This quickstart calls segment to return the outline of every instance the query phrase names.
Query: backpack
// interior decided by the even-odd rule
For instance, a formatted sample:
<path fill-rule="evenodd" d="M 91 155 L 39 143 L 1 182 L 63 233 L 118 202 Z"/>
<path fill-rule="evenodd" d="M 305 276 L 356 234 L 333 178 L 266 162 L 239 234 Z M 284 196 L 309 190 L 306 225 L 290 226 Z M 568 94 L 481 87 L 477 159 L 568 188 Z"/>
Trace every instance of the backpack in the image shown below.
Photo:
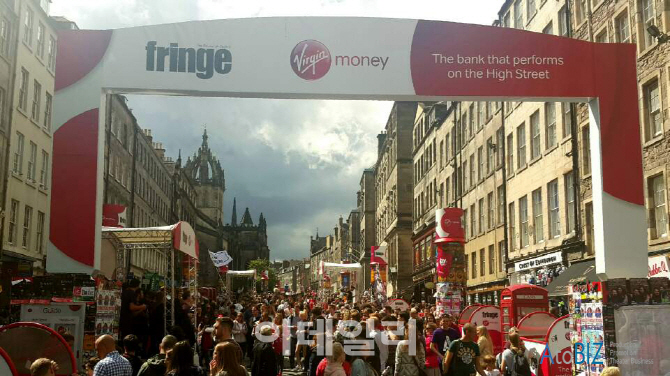
<path fill-rule="evenodd" d="M 514 371 L 517 376 L 532 376 L 528 359 L 522 354 L 515 353 L 514 358 Z"/>

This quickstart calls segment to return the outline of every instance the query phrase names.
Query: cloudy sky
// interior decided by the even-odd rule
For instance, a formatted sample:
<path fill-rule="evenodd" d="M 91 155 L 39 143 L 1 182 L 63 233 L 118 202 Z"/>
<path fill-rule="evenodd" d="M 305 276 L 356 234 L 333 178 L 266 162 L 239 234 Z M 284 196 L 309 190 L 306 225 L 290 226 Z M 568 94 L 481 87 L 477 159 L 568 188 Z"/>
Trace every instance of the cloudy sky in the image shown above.
<path fill-rule="evenodd" d="M 209 142 L 225 169 L 226 183 L 224 214 L 227 223 L 230 219 L 233 197 L 237 198 L 239 219 L 248 206 L 256 224 L 260 211 L 267 217 L 272 260 L 307 257 L 310 237 L 319 228 L 320 235 L 330 234 L 340 215 L 345 218 L 356 205 L 356 194 L 362 170 L 374 164 L 376 155 L 376 134 L 384 128 L 392 102 L 276 100 L 217 98 L 190 98 L 131 96 L 128 101 L 142 128 L 152 128 L 155 142 L 163 142 L 168 155 L 175 157 L 181 148 L 183 157 L 193 154 L 201 143 L 203 128 L 207 127 Z M 74 21 L 83 29 L 103 29 L 208 19 L 281 16 L 353 16 L 431 19 L 484 24 L 491 24 L 496 17 L 503 0 L 265 0 L 52 0 L 51 14 L 64 16 Z"/>

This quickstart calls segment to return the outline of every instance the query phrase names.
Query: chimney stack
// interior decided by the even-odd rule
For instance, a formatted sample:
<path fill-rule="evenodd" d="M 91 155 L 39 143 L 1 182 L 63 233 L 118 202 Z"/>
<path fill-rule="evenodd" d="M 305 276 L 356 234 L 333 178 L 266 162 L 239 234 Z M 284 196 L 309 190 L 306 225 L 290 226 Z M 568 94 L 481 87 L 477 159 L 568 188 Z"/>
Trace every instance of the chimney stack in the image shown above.
<path fill-rule="evenodd" d="M 381 132 L 383 133 L 378 134 L 377 139 L 378 137 L 378 156 L 381 155 L 382 151 L 387 135 L 385 132 Z"/>

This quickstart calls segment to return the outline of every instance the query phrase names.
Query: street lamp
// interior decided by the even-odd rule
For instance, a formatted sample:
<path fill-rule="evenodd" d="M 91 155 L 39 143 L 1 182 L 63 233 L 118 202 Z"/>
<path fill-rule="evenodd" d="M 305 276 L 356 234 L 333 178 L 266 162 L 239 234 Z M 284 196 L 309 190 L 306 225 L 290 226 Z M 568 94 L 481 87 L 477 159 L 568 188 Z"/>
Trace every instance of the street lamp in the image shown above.
<path fill-rule="evenodd" d="M 670 36 L 668 34 L 662 33 L 656 25 L 651 24 L 646 29 L 649 34 L 656 39 L 659 44 L 662 44 L 667 42 L 670 40 Z"/>

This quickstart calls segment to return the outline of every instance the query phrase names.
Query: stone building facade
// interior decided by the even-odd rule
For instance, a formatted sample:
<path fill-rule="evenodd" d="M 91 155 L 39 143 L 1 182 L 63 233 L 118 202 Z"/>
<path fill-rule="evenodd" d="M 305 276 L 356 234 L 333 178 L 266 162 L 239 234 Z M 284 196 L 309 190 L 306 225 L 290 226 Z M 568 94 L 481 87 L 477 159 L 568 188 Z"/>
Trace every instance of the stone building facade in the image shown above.
<path fill-rule="evenodd" d="M 375 189 L 375 172 L 374 168 L 364 170 L 360 181 L 359 190 L 357 193 L 357 204 L 359 215 L 359 256 L 357 261 L 362 264 L 363 270 L 362 277 L 359 281 L 358 287 L 361 291 L 369 289 L 371 277 L 370 272 L 370 257 L 371 247 L 376 245 L 376 209 L 375 202 L 376 198 Z"/>
<path fill-rule="evenodd" d="M 661 0 L 629 0 L 623 1 L 601 0 L 571 2 L 572 14 L 571 18 L 574 38 L 603 43 L 635 43 L 637 47 L 638 96 L 639 102 L 644 176 L 648 229 L 648 252 L 652 255 L 661 255 L 670 253 L 670 240 L 668 234 L 667 190 L 670 159 L 670 146 L 669 141 L 670 117 L 670 43 L 660 43 L 647 30 L 652 24 L 662 33 L 670 34 L 670 2 Z M 583 171 L 580 194 L 582 198 L 584 233 L 587 244 L 592 250 L 593 236 L 593 211 L 591 187 L 589 141 L 589 117 L 587 105 L 578 105 L 577 110 L 577 121 L 580 131 L 580 164 Z"/>
<path fill-rule="evenodd" d="M 2 166 L 6 166 L 8 176 L 3 199 L 4 219 L 2 246 L 4 256 L 26 261 L 33 271 L 28 274 L 42 275 L 45 271 L 46 241 L 49 235 L 49 206 L 52 141 L 51 133 L 57 36 L 49 17 L 49 1 L 18 0 L 4 3 L 0 8 L 3 12 L 1 44 L 0 83 L 3 111 L 2 117 L 4 136 L 0 138 L 2 148 Z M 13 78 L 13 86 L 8 86 Z"/>
<path fill-rule="evenodd" d="M 440 195 L 444 188 L 444 182 L 439 178 L 440 173 L 445 166 L 443 156 L 444 141 L 439 138 L 440 130 L 444 125 L 445 119 L 448 113 L 452 108 L 450 103 L 437 103 L 427 102 L 418 104 L 413 129 L 413 182 L 414 186 L 413 209 L 413 226 L 412 245 L 413 267 L 412 280 L 414 289 L 412 293 L 415 300 L 425 300 L 433 294 L 425 288 L 427 282 L 435 282 L 435 248 L 433 241 L 435 234 L 435 210 L 445 205 Z M 438 143 L 442 149 L 438 155 Z M 443 159 L 438 163 L 439 156 Z"/>
<path fill-rule="evenodd" d="M 410 294 L 412 278 L 412 205 L 413 198 L 412 169 L 412 133 L 417 106 L 417 102 L 395 102 L 386 123 L 384 132 L 378 135 L 379 141 L 378 157 L 375 168 L 376 222 L 376 234 L 377 245 L 386 245 L 388 249 L 387 253 L 389 266 L 387 293 L 396 296 L 404 296 Z"/>

